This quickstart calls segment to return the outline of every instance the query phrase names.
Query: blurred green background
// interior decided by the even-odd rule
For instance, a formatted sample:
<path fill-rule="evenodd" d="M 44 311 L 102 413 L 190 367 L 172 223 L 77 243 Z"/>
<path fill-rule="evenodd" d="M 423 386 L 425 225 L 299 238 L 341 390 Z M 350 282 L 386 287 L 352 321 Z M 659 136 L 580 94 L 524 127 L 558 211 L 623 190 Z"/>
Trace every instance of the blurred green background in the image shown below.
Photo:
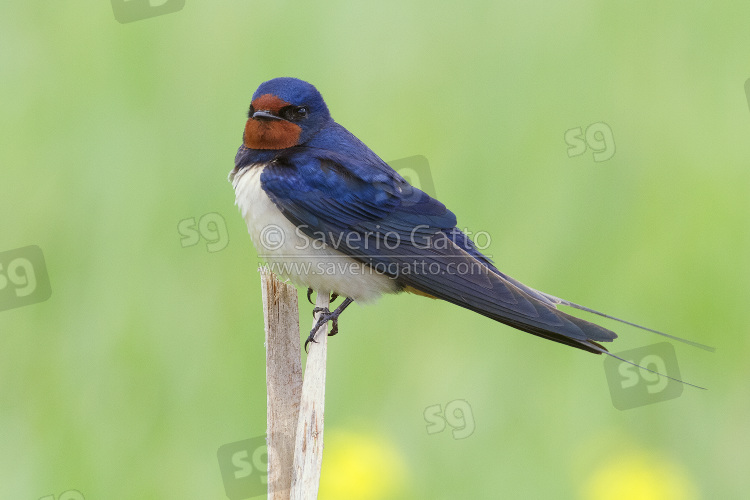
<path fill-rule="evenodd" d="M 491 234 L 490 253 L 501 270 L 543 291 L 718 348 L 714 354 L 676 343 L 682 378 L 710 389 L 687 388 L 678 398 L 624 411 L 614 409 L 601 358 L 533 337 L 445 303 L 404 295 L 348 310 L 329 347 L 325 454 L 321 498 L 675 498 L 743 498 L 747 493 L 750 405 L 750 336 L 744 314 L 750 294 L 750 112 L 744 86 L 750 75 L 750 5 L 632 2 L 616 5 L 590 1 L 560 2 L 325 2 L 188 0 L 181 12 L 120 24 L 109 2 L 0 3 L 0 252 L 37 244 L 44 253 L 52 291 L 50 300 L 0 312 L 0 499 L 59 499 L 130 499 L 226 499 L 217 457 L 219 446 L 265 434 L 265 369 L 258 261 L 226 178 L 241 137 L 250 96 L 260 82 L 279 76 L 296 76 L 317 85 L 336 119 L 387 161 L 421 154 L 428 159 L 436 196 L 459 216 L 459 226 Z M 600 122 L 609 126 L 617 150 L 607 161 L 594 161 L 592 149 L 569 158 L 565 131 Z M 475 432 L 455 440 L 450 427 L 430 435 L 424 409 L 465 399 Z M 178 227 L 213 212 L 227 228 L 226 248 L 209 252 L 207 238 L 187 247 Z M 662 342 L 662 338 L 606 320 L 600 321 L 620 334 L 613 352 Z M 309 329 L 311 308 L 300 294 L 302 331 Z"/>

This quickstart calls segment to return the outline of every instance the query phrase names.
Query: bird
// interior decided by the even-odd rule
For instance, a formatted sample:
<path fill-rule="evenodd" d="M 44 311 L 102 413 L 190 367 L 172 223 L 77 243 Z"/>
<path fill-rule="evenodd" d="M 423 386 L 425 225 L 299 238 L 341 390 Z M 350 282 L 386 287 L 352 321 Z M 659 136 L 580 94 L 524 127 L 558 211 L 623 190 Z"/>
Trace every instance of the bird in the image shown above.
<path fill-rule="evenodd" d="M 305 349 L 323 324 L 332 322 L 331 336 L 337 333 L 339 316 L 352 303 L 373 303 L 379 296 L 404 292 L 446 301 L 530 334 L 594 354 L 611 354 L 603 345 L 618 337 L 614 331 L 559 310 L 559 306 L 568 306 L 710 350 L 707 346 L 632 323 L 534 289 L 501 272 L 457 224 L 457 216 L 439 201 L 409 183 L 357 137 L 333 119 L 321 93 L 311 83 L 292 77 L 281 77 L 262 82 L 252 96 L 242 140 L 229 176 L 237 205 L 259 256 L 268 262 L 276 274 L 308 290 L 308 301 L 312 292 L 345 298 L 335 310 L 315 308 L 319 318 L 305 342 Z"/>

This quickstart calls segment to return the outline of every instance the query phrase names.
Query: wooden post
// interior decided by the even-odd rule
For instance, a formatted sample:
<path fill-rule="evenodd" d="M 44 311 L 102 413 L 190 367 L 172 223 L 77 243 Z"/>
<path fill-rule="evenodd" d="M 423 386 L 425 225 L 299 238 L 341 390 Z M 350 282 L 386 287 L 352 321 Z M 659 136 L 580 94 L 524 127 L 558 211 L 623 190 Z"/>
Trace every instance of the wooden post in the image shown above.
<path fill-rule="evenodd" d="M 274 500 L 300 500 L 317 499 L 322 461 L 327 344 L 327 324 L 320 328 L 316 335 L 316 343 L 310 343 L 306 365 L 304 381 L 302 376 L 297 291 L 293 286 L 279 281 L 267 268 L 260 268 L 266 337 L 267 397 L 268 498 Z M 316 307 L 329 308 L 329 298 L 326 294 L 317 296 Z M 317 314 L 312 325 L 317 322 Z"/>
<path fill-rule="evenodd" d="M 294 286 L 280 282 L 268 268 L 260 268 L 265 328 L 267 398 L 268 500 L 288 500 L 291 488 L 295 439 L 303 381 L 300 353 L 300 341 L 297 291 Z"/>

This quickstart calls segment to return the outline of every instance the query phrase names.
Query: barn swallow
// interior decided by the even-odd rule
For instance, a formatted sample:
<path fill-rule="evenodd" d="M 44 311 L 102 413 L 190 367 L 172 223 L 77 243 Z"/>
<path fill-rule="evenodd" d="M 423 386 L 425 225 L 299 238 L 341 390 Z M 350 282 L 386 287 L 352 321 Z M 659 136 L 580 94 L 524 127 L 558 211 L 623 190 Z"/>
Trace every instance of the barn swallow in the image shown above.
<path fill-rule="evenodd" d="M 306 343 L 313 341 L 319 327 L 332 320 L 332 334 L 337 331 L 339 314 L 353 302 L 371 302 L 386 293 L 408 292 L 446 301 L 534 335 L 593 353 L 610 353 L 599 343 L 612 341 L 618 336 L 609 329 L 558 310 L 559 304 L 576 308 L 705 348 L 707 347 L 634 324 L 533 289 L 501 272 L 457 226 L 457 217 L 440 202 L 410 184 L 348 130 L 334 121 L 321 95 L 313 85 L 299 79 L 284 77 L 263 82 L 252 96 L 242 141 L 229 177 L 235 191 L 236 201 L 257 251 L 280 276 L 318 293 L 335 294 L 346 298 L 336 310 L 323 310 Z"/>

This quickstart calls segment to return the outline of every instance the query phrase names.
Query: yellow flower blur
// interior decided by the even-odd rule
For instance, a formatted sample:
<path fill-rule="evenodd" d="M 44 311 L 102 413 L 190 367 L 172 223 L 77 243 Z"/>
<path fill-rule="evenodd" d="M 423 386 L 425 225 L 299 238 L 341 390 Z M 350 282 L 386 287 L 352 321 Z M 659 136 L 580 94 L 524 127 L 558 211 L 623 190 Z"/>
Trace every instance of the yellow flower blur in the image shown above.
<path fill-rule="evenodd" d="M 587 500 L 696 500 L 698 496 L 696 489 L 689 477 L 678 465 L 643 451 L 629 453 L 620 457 L 614 457 L 595 470 L 589 480 L 585 483 L 583 498 Z"/>
<path fill-rule="evenodd" d="M 398 451 L 390 442 L 383 438 L 349 431 L 334 430 L 330 431 L 326 430 L 319 497 L 324 500 L 364 500 L 389 498 L 398 495 L 405 485 L 405 467 L 404 462 Z"/>

